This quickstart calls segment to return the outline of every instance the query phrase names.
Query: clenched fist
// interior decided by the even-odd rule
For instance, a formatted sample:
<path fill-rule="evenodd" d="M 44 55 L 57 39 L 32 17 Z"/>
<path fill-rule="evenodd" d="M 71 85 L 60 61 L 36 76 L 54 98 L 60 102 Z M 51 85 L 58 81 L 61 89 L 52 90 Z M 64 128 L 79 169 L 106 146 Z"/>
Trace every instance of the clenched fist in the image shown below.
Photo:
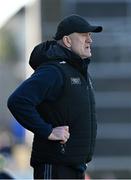
<path fill-rule="evenodd" d="M 59 126 L 55 128 L 54 127 L 52 132 L 49 136 L 48 139 L 51 140 L 61 140 L 59 141 L 63 144 L 66 143 L 69 138 L 70 135 L 69 130 L 69 126 Z"/>

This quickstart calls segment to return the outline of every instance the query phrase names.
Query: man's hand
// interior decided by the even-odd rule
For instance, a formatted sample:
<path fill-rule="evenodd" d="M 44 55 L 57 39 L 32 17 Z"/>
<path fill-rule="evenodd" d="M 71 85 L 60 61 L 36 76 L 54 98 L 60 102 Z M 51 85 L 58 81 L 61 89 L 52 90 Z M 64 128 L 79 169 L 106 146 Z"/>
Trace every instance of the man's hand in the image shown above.
<path fill-rule="evenodd" d="M 69 138 L 70 135 L 69 130 L 69 126 L 58 126 L 60 127 L 53 128 L 53 130 L 51 134 L 49 135 L 48 139 L 51 140 L 60 140 L 60 143 L 64 144 L 65 143 L 66 143 Z"/>

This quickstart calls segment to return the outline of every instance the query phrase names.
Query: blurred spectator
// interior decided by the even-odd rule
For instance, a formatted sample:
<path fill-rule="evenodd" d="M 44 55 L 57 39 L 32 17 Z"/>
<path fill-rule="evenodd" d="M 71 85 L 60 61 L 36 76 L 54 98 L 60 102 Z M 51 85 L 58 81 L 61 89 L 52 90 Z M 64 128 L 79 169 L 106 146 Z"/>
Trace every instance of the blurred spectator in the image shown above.
<path fill-rule="evenodd" d="M 13 139 L 11 133 L 10 132 L 6 130 L 2 130 L 0 133 L 0 153 L 1 153 L 6 156 L 11 155 L 12 147 L 13 143 Z"/>
<path fill-rule="evenodd" d="M 0 179 L 14 179 L 9 173 L 9 171 L 8 173 L 5 169 L 4 171 L 5 162 L 4 158 L 1 154 L 0 157 Z"/>
<path fill-rule="evenodd" d="M 11 175 L 4 171 L 1 172 L 0 170 L 0 179 L 14 179 Z"/>

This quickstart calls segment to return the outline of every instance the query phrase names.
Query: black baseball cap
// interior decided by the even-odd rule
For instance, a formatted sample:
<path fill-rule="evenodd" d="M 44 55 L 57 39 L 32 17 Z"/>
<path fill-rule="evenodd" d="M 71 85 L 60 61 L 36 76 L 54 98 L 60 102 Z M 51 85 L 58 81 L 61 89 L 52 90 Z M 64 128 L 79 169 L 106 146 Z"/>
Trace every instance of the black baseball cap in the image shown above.
<path fill-rule="evenodd" d="M 57 31 L 54 38 L 55 40 L 59 40 L 63 38 L 63 36 L 68 35 L 72 33 L 76 32 L 80 33 L 93 32 L 97 33 L 102 31 L 103 28 L 100 26 L 94 26 L 92 25 L 88 22 L 82 17 L 78 15 L 73 14 L 75 15 L 72 15 L 65 18 L 58 24 Z"/>

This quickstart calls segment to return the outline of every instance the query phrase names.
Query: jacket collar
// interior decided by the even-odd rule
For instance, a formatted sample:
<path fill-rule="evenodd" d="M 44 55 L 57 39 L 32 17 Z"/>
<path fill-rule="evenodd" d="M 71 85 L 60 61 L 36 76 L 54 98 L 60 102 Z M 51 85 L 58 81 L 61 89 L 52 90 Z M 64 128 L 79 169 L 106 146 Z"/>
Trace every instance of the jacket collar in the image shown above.
<path fill-rule="evenodd" d="M 62 46 L 58 44 L 57 43 L 58 48 L 62 51 L 64 52 L 64 57 L 63 55 L 64 59 L 62 60 L 64 60 L 79 71 L 85 76 L 87 76 L 87 72 L 89 63 L 90 63 L 90 59 L 89 58 L 85 59 L 80 59 L 82 58 L 73 52 Z"/>

